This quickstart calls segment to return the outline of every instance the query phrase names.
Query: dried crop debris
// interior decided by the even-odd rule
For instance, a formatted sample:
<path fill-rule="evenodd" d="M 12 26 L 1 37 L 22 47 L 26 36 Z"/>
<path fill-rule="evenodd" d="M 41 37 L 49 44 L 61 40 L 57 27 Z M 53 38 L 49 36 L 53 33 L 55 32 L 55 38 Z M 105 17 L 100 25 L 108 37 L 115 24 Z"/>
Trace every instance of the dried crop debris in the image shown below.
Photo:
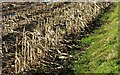
<path fill-rule="evenodd" d="M 39 68 L 45 67 L 47 72 L 57 71 L 64 68 L 68 67 L 68 63 L 73 59 L 66 48 L 67 47 L 72 47 L 64 43 L 70 42 L 64 38 L 68 35 L 74 34 L 78 35 L 78 33 L 85 30 L 85 28 L 90 28 L 87 24 L 93 20 L 100 14 L 102 10 L 109 6 L 110 3 L 82 3 L 58 2 L 50 4 L 42 3 L 32 3 L 19 3 L 17 6 L 17 3 L 3 3 L 3 28 L 2 32 L 3 42 L 3 71 L 2 69 L 3 74 L 17 74 L 21 72 L 25 72 L 27 71 L 41 69 Z M 23 8 L 24 9 L 19 9 L 19 8 Z"/>

